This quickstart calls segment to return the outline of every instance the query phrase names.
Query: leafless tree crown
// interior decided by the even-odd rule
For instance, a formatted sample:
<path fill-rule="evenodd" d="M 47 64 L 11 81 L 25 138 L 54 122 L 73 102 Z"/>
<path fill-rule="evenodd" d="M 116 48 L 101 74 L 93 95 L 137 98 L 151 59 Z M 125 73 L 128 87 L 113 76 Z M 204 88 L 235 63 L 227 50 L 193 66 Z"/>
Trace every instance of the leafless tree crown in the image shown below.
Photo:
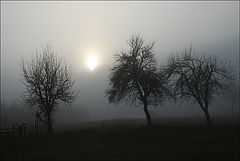
<path fill-rule="evenodd" d="M 114 66 L 111 70 L 110 77 L 110 84 L 111 88 L 106 91 L 110 103 L 118 103 L 124 101 L 136 103 L 139 99 L 141 103 L 146 102 L 149 104 L 156 104 L 162 102 L 165 98 L 166 92 L 169 89 L 165 86 L 167 82 L 166 78 L 162 74 L 160 70 L 158 70 L 156 60 L 155 60 L 153 51 L 154 43 L 145 44 L 142 38 L 138 35 L 136 36 L 132 36 L 128 42 L 129 48 L 129 52 L 123 51 L 115 55 L 115 62 Z"/>
<path fill-rule="evenodd" d="M 193 55 L 193 51 L 191 47 L 188 51 L 187 49 L 180 54 L 170 57 L 167 67 L 168 69 L 166 70 L 168 75 L 171 75 L 172 79 L 172 86 L 175 94 L 187 100 L 191 100 L 196 101 L 203 107 L 207 107 L 211 102 L 216 94 L 219 94 L 231 88 L 233 77 L 233 73 L 232 69 L 226 61 L 225 62 L 221 60 L 214 54 L 206 56 L 207 55 L 196 56 L 198 55 Z"/>
<path fill-rule="evenodd" d="M 21 68 L 22 80 L 26 87 L 26 91 L 23 97 L 25 103 L 32 105 L 38 105 L 45 111 L 52 110 L 53 107 L 61 101 L 69 104 L 78 96 L 78 91 L 73 90 L 74 81 L 71 73 L 67 65 L 63 64 L 62 59 L 58 58 L 55 52 L 48 47 L 47 47 L 41 51 L 43 52 L 37 52 L 36 57 L 34 57 L 29 61 L 23 59 L 22 61 Z"/>

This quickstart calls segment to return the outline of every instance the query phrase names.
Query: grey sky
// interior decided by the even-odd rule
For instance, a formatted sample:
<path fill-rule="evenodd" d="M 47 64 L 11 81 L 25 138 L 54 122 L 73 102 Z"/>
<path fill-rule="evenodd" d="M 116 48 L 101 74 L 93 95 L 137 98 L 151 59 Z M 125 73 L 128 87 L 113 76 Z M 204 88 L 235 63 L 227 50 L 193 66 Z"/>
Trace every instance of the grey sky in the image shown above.
<path fill-rule="evenodd" d="M 93 117 L 96 115 L 107 115 L 111 112 L 112 117 L 116 113 L 121 113 L 118 107 L 113 107 L 108 104 L 104 91 L 108 86 L 107 77 L 110 68 L 113 62 L 113 55 L 116 51 L 127 48 L 126 42 L 132 34 L 140 33 L 147 41 L 156 41 L 155 49 L 157 58 L 160 62 L 164 62 L 169 55 L 191 45 L 198 51 L 211 52 L 229 59 L 236 70 L 238 80 L 239 76 L 239 2 L 175 2 L 170 2 L 2 2 L 1 17 L 2 37 L 1 66 L 2 100 L 9 102 L 15 101 L 22 94 L 24 87 L 19 80 L 19 67 L 22 57 L 27 58 L 35 54 L 36 49 L 40 49 L 47 44 L 54 48 L 60 56 L 63 56 L 71 66 L 77 81 L 77 86 L 81 88 L 82 97 L 76 102 L 88 108 Z M 99 64 L 93 72 L 86 68 L 86 57 L 93 52 L 98 56 Z"/>

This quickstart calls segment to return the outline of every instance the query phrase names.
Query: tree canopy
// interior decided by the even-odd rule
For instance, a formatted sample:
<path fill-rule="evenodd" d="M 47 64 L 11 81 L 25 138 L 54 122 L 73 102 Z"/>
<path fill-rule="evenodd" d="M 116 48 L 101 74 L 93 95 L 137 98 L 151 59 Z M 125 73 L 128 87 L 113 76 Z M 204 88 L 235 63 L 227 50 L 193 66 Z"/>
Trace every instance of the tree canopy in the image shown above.
<path fill-rule="evenodd" d="M 110 103 L 119 103 L 124 101 L 131 103 L 137 103 L 144 104 L 144 110 L 148 121 L 148 125 L 151 125 L 151 120 L 150 115 L 147 108 L 147 105 L 156 105 L 164 102 L 170 92 L 167 85 L 167 77 L 164 75 L 162 69 L 158 68 L 157 63 L 154 56 L 155 56 L 153 49 L 155 43 L 146 44 L 141 36 L 137 35 L 138 36 L 132 36 L 128 42 L 129 47 L 129 51 L 121 51 L 115 55 L 115 64 L 111 70 L 110 77 L 110 88 L 106 92 L 108 99 Z"/>

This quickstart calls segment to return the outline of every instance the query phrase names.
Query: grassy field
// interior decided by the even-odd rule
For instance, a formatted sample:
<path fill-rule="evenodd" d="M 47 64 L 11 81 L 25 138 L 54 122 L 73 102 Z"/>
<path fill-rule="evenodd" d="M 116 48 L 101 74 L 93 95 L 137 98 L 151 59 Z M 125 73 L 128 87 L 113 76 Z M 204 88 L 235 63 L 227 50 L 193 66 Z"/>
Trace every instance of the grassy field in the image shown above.
<path fill-rule="evenodd" d="M 181 126 L 173 123 L 169 123 L 165 122 L 154 126 L 150 128 L 145 127 L 141 124 L 145 121 L 119 121 L 109 121 L 90 123 L 86 127 L 80 126 L 76 128 L 70 128 L 67 130 L 62 130 L 64 129 L 56 126 L 56 132 L 50 135 L 46 134 L 35 134 L 24 136 L 1 136 L 1 160 L 45 160 L 129 160 L 212 160 L 224 160 L 228 161 L 233 160 L 239 160 L 239 129 L 237 129 L 236 125 L 220 125 L 211 127 L 207 127 L 203 125 L 194 124 L 184 125 Z"/>

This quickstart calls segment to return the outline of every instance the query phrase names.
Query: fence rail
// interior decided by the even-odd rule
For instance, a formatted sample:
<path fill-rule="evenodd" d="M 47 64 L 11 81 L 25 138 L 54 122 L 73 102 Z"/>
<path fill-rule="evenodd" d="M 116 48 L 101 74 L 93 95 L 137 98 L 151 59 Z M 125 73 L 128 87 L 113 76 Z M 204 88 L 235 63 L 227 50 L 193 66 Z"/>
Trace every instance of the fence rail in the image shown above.
<path fill-rule="evenodd" d="M 47 126 L 45 122 L 40 122 L 36 120 L 34 122 L 28 123 L 24 123 L 17 125 L 19 124 L 12 124 L 14 125 L 10 128 L 4 128 L 0 129 L 0 132 L 1 136 L 6 135 L 16 135 L 16 134 L 20 136 L 23 135 L 37 133 L 46 133 L 47 131 Z"/>
<path fill-rule="evenodd" d="M 7 135 L 16 134 L 20 135 L 20 129 L 18 128 L 6 128 L 4 129 L 0 129 L 1 136 L 2 135 Z"/>

